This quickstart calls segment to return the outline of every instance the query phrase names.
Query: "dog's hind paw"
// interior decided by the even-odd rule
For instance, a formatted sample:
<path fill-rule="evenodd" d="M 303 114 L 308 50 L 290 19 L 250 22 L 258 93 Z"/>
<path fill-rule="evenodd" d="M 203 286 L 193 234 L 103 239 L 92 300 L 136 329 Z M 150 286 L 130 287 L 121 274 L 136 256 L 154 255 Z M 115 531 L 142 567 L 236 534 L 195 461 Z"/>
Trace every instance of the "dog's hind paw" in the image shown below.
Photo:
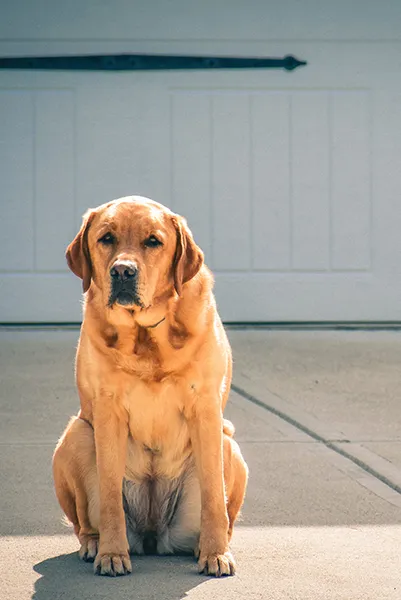
<path fill-rule="evenodd" d="M 98 552 L 99 538 L 99 535 L 88 536 L 81 538 L 81 547 L 79 551 L 79 555 L 80 559 L 86 562 L 93 562 L 95 559 Z"/>

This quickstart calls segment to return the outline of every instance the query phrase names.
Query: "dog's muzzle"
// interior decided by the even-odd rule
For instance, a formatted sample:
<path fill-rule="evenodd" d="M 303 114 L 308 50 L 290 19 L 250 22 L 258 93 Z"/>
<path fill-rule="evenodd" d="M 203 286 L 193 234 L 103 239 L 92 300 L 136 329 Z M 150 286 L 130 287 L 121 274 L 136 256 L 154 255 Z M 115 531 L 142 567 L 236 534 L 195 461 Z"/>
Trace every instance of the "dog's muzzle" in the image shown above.
<path fill-rule="evenodd" d="M 110 269 L 111 287 L 111 291 L 109 299 L 109 307 L 116 303 L 117 303 L 123 306 L 131 305 L 142 306 L 137 290 L 138 280 L 138 269 L 135 263 L 131 261 L 116 261 Z"/>

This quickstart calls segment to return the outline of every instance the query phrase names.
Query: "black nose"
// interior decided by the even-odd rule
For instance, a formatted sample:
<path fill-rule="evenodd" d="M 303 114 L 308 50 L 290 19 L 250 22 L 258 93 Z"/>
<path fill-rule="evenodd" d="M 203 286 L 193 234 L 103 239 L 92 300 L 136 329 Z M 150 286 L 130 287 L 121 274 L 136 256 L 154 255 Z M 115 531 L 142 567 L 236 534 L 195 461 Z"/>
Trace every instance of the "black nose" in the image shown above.
<path fill-rule="evenodd" d="M 110 271 L 110 276 L 111 274 L 112 279 L 117 280 L 123 281 L 132 280 L 136 276 L 137 272 L 137 267 L 133 262 L 129 261 L 117 261 L 113 266 Z"/>

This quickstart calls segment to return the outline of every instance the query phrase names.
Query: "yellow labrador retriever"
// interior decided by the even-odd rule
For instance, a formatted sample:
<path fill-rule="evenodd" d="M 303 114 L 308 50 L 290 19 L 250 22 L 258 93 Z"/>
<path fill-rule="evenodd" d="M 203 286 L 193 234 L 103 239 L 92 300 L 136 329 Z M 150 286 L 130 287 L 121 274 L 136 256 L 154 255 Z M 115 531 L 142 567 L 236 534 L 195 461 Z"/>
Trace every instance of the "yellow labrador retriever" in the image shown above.
<path fill-rule="evenodd" d="M 130 553 L 169 553 L 192 552 L 199 557 L 199 571 L 215 576 L 232 575 L 236 566 L 228 545 L 236 518 L 243 502 L 247 481 L 247 467 L 233 438 L 233 426 L 221 416 L 229 394 L 232 368 L 230 347 L 217 311 L 212 289 L 213 279 L 184 219 L 152 200 L 134 196 L 112 201 L 86 213 L 80 230 L 65 253 L 70 269 L 82 279 L 85 295 L 84 316 L 76 360 L 76 377 L 81 407 L 78 416 L 71 419 L 55 450 L 53 468 L 57 497 L 81 544 L 80 558 L 94 562 L 95 574 L 115 576 L 131 572 Z"/>

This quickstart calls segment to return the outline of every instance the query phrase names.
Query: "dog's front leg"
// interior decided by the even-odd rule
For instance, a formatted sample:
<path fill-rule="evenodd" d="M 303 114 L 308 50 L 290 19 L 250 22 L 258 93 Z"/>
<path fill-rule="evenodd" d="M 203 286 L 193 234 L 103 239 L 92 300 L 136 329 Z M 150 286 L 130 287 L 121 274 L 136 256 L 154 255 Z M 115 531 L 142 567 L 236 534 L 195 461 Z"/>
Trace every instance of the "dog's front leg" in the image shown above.
<path fill-rule="evenodd" d="M 128 428 L 128 424 L 121 413 L 111 409 L 111 404 L 117 399 L 113 397 L 107 398 L 103 397 L 96 401 L 94 409 L 94 424 L 97 466 L 99 482 L 100 512 L 99 532 L 100 536 L 98 553 L 95 560 L 94 569 L 96 574 L 113 576 L 126 574 L 132 571 L 131 562 L 129 558 L 125 519 L 122 501 L 122 482 L 125 469 Z"/>
<path fill-rule="evenodd" d="M 226 575 L 233 575 L 235 571 L 235 563 L 228 547 L 228 520 L 225 496 L 223 468 L 223 424 L 219 398 L 198 398 L 193 414 L 188 419 L 191 439 L 201 488 L 201 528 L 199 546 L 199 572 L 217 576 Z"/>

